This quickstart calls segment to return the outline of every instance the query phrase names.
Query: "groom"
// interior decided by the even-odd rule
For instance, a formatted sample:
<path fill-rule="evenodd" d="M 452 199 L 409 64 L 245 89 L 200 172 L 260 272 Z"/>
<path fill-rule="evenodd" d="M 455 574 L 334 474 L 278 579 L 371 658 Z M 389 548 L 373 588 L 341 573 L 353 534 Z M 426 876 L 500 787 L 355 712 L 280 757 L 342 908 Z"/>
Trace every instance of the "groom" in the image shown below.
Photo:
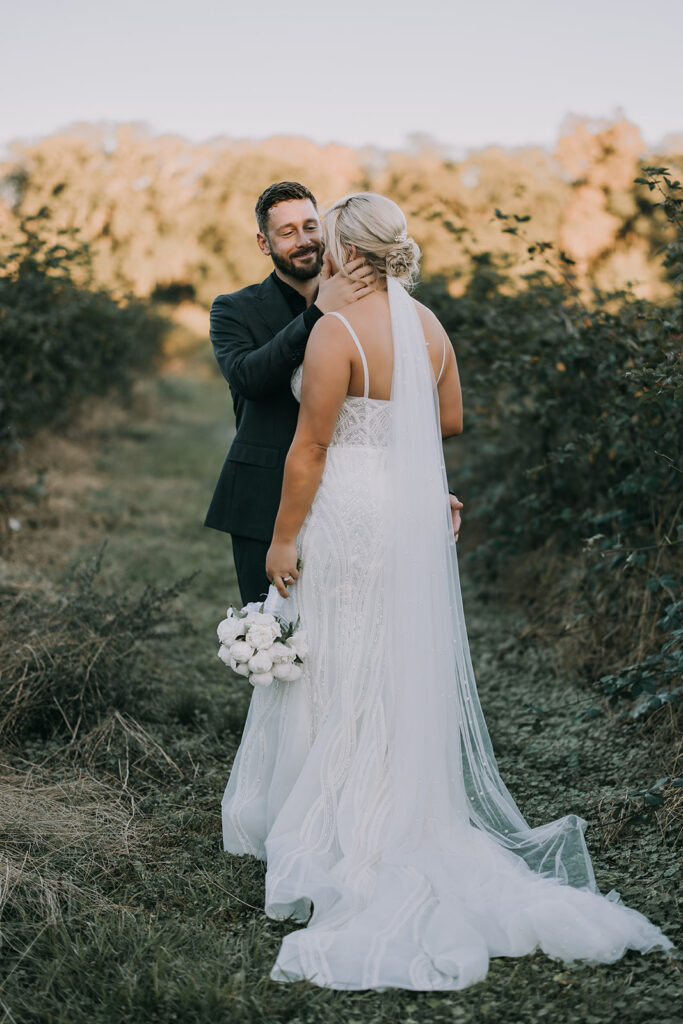
<path fill-rule="evenodd" d="M 243 604 L 262 599 L 270 588 L 264 567 L 280 499 L 285 459 L 296 429 L 298 405 L 290 389 L 291 373 L 302 360 L 310 332 L 318 319 L 363 297 L 370 292 L 374 271 L 359 258 L 344 267 L 349 277 L 340 272 L 332 276 L 323 260 L 324 244 L 315 197 L 305 186 L 289 181 L 272 184 L 259 197 L 256 204 L 257 242 L 262 253 L 271 259 L 275 270 L 262 282 L 216 298 L 210 310 L 210 336 L 218 365 L 229 385 L 235 413 L 236 433 L 225 460 L 203 525 L 231 534 L 234 563 Z M 454 528 L 457 532 L 461 503 L 452 497 Z"/>

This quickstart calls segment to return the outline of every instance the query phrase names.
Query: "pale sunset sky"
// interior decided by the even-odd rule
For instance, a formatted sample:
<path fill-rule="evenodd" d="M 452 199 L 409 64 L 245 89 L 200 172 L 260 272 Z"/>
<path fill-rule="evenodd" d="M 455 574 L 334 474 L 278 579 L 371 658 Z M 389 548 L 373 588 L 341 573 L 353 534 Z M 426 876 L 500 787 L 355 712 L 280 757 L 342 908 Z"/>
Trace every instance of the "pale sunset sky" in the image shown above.
<path fill-rule="evenodd" d="M 639 127 L 647 143 L 654 146 L 666 135 L 683 133 L 681 49 L 683 2 L 671 0 L 648 6 L 640 0 L 419 0 L 340 0 L 334 4 L 301 0 L 114 0 L 5 0 L 0 7 L 0 147 L 15 139 L 34 139 L 76 122 L 146 122 L 155 133 L 170 132 L 198 141 L 217 136 L 258 139 L 275 134 L 303 135 L 318 141 L 397 148 L 413 133 L 428 135 L 456 151 L 489 144 L 554 146 L 566 113 L 609 119 L 623 115 Z"/>

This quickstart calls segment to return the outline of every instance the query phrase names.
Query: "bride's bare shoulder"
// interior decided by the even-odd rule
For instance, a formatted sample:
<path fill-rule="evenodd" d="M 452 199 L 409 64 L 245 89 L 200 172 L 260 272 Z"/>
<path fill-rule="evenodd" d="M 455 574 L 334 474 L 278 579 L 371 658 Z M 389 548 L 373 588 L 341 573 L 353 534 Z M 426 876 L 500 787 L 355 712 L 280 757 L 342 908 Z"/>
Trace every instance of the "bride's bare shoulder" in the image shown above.
<path fill-rule="evenodd" d="M 413 298 L 414 303 L 424 331 L 428 341 L 434 339 L 441 339 L 443 334 L 444 329 L 439 320 L 432 310 L 424 304 Z"/>

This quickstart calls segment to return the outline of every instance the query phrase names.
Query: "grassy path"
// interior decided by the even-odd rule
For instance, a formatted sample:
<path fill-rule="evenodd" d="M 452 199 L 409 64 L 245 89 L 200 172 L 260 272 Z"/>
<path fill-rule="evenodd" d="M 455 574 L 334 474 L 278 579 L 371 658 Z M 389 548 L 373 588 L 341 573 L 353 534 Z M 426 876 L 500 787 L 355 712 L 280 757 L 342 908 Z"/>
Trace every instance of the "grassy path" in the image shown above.
<path fill-rule="evenodd" d="M 193 628 L 169 637 L 145 655 L 135 716 L 149 735 L 138 742 L 121 732 L 95 762 L 74 762 L 54 743 L 32 745 L 22 753 L 35 767 L 36 778 L 67 782 L 77 776 L 111 787 L 97 798 L 103 816 L 108 803 L 132 809 L 85 842 L 76 838 L 51 859 L 50 868 L 77 887 L 65 893 L 61 912 L 42 922 L 11 914 L 2 923 L 0 1021 L 105 1024 L 272 1022 L 352 1024 L 466 1022 L 609 1022 L 676 1021 L 677 965 L 656 954 L 629 954 L 615 965 L 566 971 L 543 955 L 492 961 L 487 980 L 460 994 L 337 993 L 304 986 L 279 986 L 267 978 L 286 926 L 263 916 L 263 865 L 223 854 L 220 844 L 220 801 L 250 697 L 249 687 L 231 678 L 216 657 L 215 626 L 226 605 L 238 601 L 227 538 L 200 525 L 229 438 L 228 391 L 200 362 L 189 376 L 145 383 L 133 412 L 100 423 L 51 451 L 56 460 L 47 477 L 49 516 L 18 535 L 3 568 L 11 574 L 40 571 L 56 582 L 76 557 L 90 557 L 106 536 L 103 584 L 120 589 L 166 584 L 200 570 L 178 601 Z M 574 720 L 587 692 L 555 674 L 549 653 L 515 641 L 522 623 L 514 615 L 478 601 L 464 581 L 464 600 L 482 701 L 504 779 L 532 825 L 575 811 L 589 821 L 587 837 L 601 891 L 617 888 L 625 902 L 651 916 L 675 941 L 681 938 L 674 907 L 675 856 L 654 819 L 610 839 L 609 807 L 631 787 L 650 785 L 659 773 L 648 738 L 639 729 L 615 727 L 604 716 Z M 127 763 L 130 779 L 121 798 L 120 774 Z M 532 704 L 549 710 L 542 717 L 527 708 Z M 173 763 L 150 744 L 151 736 Z"/>

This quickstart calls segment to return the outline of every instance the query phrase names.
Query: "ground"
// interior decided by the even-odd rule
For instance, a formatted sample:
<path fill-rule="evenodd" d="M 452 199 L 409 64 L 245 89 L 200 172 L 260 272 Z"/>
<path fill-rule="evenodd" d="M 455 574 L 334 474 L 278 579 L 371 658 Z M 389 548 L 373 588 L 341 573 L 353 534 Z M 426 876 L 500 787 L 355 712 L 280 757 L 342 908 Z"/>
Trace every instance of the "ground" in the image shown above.
<path fill-rule="evenodd" d="M 58 909 L 34 921 L 11 906 L 1 922 L 0 1021 L 110 1024 L 260 1022 L 394 1024 L 566 1022 L 674 1023 L 681 965 L 660 953 L 627 955 L 615 965 L 567 970 L 541 953 L 518 959 L 494 959 L 486 980 L 461 993 L 343 993 L 272 983 L 267 976 L 288 924 L 269 921 L 262 913 L 264 866 L 254 859 L 232 857 L 221 850 L 220 802 L 250 698 L 249 684 L 232 676 L 217 658 L 216 623 L 238 598 L 228 538 L 201 525 L 231 433 L 228 389 L 202 358 L 177 372 L 139 382 L 132 405 L 119 412 L 106 400 L 60 438 L 45 438 L 42 453 L 32 448 L 24 458 L 24 485 L 45 467 L 45 496 L 21 513 L 21 528 L 12 532 L 2 566 L 5 579 L 42 579 L 57 587 L 73 561 L 90 558 L 105 538 L 102 586 L 137 591 L 147 582 L 162 586 L 199 570 L 177 601 L 192 626 L 170 632 L 142 654 L 137 704 L 97 755 L 70 757 L 65 738 L 32 742 L 4 756 L 5 787 L 26 772 L 35 790 L 27 821 L 37 818 L 38 796 L 61 786 L 62 802 L 80 821 L 63 844 L 35 830 L 28 846 L 34 858 L 44 849 L 43 874 L 58 895 Z M 647 914 L 676 942 L 681 930 L 675 907 L 676 854 L 661 821 L 654 816 L 618 829 L 609 824 L 628 789 L 650 785 L 658 773 L 657 753 L 645 728 L 616 724 L 598 701 L 598 715 L 581 718 L 580 711 L 597 704 L 584 682 L 558 673 L 550 651 L 520 641 L 524 616 L 477 594 L 463 570 L 463 595 L 480 695 L 503 778 L 533 826 L 574 811 L 589 822 L 586 837 L 602 893 L 616 887 L 625 903 Z M 10 822 L 6 842 L 21 847 Z"/>

